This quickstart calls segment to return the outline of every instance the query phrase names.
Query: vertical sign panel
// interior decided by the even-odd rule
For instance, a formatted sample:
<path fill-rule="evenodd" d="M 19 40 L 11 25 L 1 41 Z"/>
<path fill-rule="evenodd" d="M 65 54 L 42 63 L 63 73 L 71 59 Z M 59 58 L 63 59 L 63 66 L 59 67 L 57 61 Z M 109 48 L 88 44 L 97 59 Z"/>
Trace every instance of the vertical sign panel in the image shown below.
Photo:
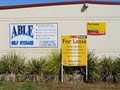
<path fill-rule="evenodd" d="M 74 35 L 76 36 L 70 35 L 72 36 L 62 36 L 62 65 L 65 66 L 86 66 L 87 64 L 87 36 L 85 35 L 76 35 L 78 36 Z"/>
<path fill-rule="evenodd" d="M 57 24 L 10 24 L 10 46 L 13 47 L 38 47 L 43 48 L 41 47 L 48 48 L 57 47 Z"/>
<path fill-rule="evenodd" d="M 88 22 L 87 25 L 87 35 L 106 35 L 106 23 L 102 22 Z"/>

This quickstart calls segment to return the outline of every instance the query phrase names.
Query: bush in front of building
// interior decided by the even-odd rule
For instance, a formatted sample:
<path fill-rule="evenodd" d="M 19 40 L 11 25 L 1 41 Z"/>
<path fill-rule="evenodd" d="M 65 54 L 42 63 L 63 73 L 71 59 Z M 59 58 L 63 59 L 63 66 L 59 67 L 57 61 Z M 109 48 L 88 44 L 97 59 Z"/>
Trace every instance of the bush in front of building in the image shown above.
<path fill-rule="evenodd" d="M 61 55 L 60 51 L 56 50 L 54 50 L 47 56 L 46 60 L 47 58 L 46 66 L 45 64 L 44 71 L 47 73 L 54 74 L 55 75 L 59 75 L 61 67 Z"/>
<path fill-rule="evenodd" d="M 43 81 L 44 79 L 43 75 L 44 76 L 43 74 L 44 68 L 45 63 L 46 65 L 46 59 L 44 58 L 33 58 L 29 60 L 26 64 L 26 72 L 24 74 L 25 79 L 22 81 L 35 81 L 33 82 Z"/>
<path fill-rule="evenodd" d="M 114 82 L 120 82 L 120 57 L 116 57 L 114 63 L 114 71 L 113 69 Z"/>
<path fill-rule="evenodd" d="M 101 80 L 104 82 L 113 82 L 114 81 L 113 78 L 114 65 L 114 61 L 115 62 L 113 58 L 109 57 L 105 57 L 105 55 L 101 60 L 101 62 L 99 64 L 101 75 Z"/>
<path fill-rule="evenodd" d="M 88 65 L 88 82 L 95 82 L 100 81 L 101 73 L 100 74 L 99 60 L 95 55 L 95 53 L 93 51 L 91 52 L 88 51 L 87 55 Z"/>
<path fill-rule="evenodd" d="M 36 59 L 37 58 L 33 58 L 28 61 L 26 61 L 25 57 L 19 54 L 14 53 L 10 53 L 2 56 L 0 59 L 0 80 L 4 80 L 8 81 L 12 80 L 13 81 L 52 81 L 54 80 L 58 82 L 61 69 L 61 52 L 58 50 L 53 50 L 48 56 Z M 94 52 L 88 52 L 87 56 L 88 62 L 88 82 L 120 82 L 120 57 L 113 58 L 109 57 L 104 57 L 100 59 L 96 57 Z M 86 75 L 85 74 L 85 68 L 75 67 L 64 67 L 64 71 L 65 77 L 70 78 L 70 79 L 66 79 L 66 80 L 70 81 L 75 79 L 75 81 L 78 80 L 82 80 L 77 78 L 83 78 L 82 76 Z M 74 79 L 71 78 L 74 76 Z"/>
<path fill-rule="evenodd" d="M 44 77 L 46 81 L 59 81 L 59 77 L 61 66 L 61 52 L 60 51 L 55 49 L 56 50 L 52 50 L 52 51 L 46 58 L 46 63 L 44 67 L 44 76 L 46 77 Z"/>
<path fill-rule="evenodd" d="M 27 62 L 26 66 L 27 70 L 26 69 L 26 74 L 31 75 L 40 75 L 40 77 L 43 73 L 44 68 L 43 68 L 46 62 L 45 58 L 39 58 L 37 59 L 33 58 Z"/>
<path fill-rule="evenodd" d="M 8 53 L 10 54 L 3 55 L 0 60 L 0 74 L 16 74 L 14 75 L 23 74 L 25 71 L 25 57 L 23 57 L 20 53 L 19 55 L 15 53 Z"/>

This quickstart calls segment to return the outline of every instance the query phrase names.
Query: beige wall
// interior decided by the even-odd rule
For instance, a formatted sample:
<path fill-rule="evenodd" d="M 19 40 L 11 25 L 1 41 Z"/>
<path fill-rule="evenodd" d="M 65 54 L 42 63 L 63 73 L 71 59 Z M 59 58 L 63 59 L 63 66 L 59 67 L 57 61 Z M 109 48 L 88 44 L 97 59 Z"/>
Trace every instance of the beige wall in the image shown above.
<path fill-rule="evenodd" d="M 86 34 L 86 23 L 89 22 L 106 22 L 106 33 L 108 33 L 104 36 L 88 36 L 88 49 L 92 50 L 95 49 L 98 56 L 103 56 L 104 54 L 114 56 L 118 56 L 120 53 L 120 40 L 119 36 L 120 30 L 120 6 L 110 5 L 98 5 L 88 4 L 88 9 L 83 12 L 81 12 L 81 10 L 83 6 L 83 4 L 79 4 L 75 5 L 66 5 L 56 6 L 38 7 L 28 8 L 16 9 L 0 10 L 0 31 L 1 29 L 0 38 L 0 43 L 1 41 L 0 48 L 0 53 L 1 55 L 11 51 L 15 52 L 22 53 L 26 56 L 37 57 L 43 56 L 49 53 L 50 51 L 50 49 L 46 48 L 10 48 L 9 41 L 9 24 L 12 23 L 58 23 L 58 50 L 61 46 L 61 35 L 71 35 Z"/>
<path fill-rule="evenodd" d="M 120 34 L 119 36 L 120 30 L 120 6 L 118 5 L 91 5 L 93 4 L 89 5 L 89 7 L 87 11 L 87 21 L 90 22 L 88 21 L 93 22 L 106 22 L 106 35 L 104 36 L 88 36 L 88 48 L 91 50 L 95 49 L 96 54 L 99 56 L 105 56 L 103 55 L 112 56 L 119 56 L 120 54 Z"/>

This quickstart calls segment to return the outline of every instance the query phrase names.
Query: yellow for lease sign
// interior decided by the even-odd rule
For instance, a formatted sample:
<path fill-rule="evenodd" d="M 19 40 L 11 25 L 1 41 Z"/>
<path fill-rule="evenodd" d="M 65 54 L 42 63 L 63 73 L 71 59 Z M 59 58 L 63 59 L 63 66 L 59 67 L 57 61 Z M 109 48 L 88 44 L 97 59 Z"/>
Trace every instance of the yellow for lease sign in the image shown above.
<path fill-rule="evenodd" d="M 76 36 L 72 35 L 70 36 L 62 36 L 62 65 L 65 66 L 86 66 L 87 64 L 87 36 L 85 35 L 74 35 Z"/>
<path fill-rule="evenodd" d="M 106 23 L 104 22 L 88 22 L 87 25 L 87 35 L 106 35 Z"/>

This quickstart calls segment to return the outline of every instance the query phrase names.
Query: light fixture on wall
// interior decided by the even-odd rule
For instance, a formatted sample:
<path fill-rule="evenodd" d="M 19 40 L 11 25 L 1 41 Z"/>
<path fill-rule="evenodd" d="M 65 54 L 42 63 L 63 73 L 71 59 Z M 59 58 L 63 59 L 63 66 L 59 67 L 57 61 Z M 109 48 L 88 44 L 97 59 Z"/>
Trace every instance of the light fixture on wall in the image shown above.
<path fill-rule="evenodd" d="M 83 7 L 88 8 L 88 3 L 85 3 Z"/>
<path fill-rule="evenodd" d="M 81 9 L 81 12 L 84 12 L 88 7 L 88 3 L 85 3 Z"/>

